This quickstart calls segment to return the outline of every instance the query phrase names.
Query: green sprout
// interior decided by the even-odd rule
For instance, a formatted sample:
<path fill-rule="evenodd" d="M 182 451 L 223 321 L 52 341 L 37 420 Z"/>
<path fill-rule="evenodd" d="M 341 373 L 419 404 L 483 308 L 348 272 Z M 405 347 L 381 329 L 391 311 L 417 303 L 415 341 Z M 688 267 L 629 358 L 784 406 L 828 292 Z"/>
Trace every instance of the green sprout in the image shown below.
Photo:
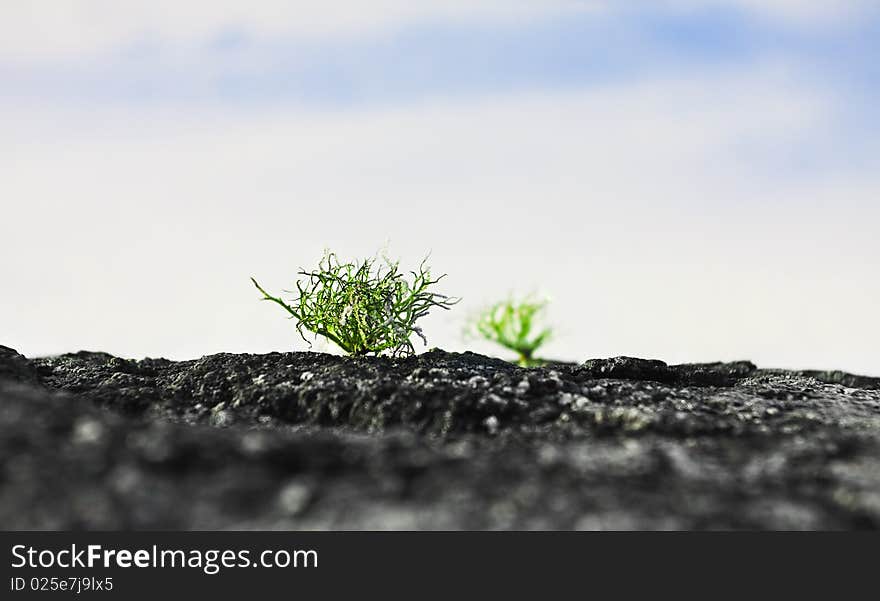
<path fill-rule="evenodd" d="M 411 280 L 399 271 L 398 263 L 386 259 L 377 265 L 377 260 L 372 258 L 359 262 L 342 262 L 332 253 L 327 253 L 314 270 L 298 272 L 303 278 L 296 282 L 298 296 L 289 304 L 280 298 L 268 294 L 252 276 L 251 280 L 264 298 L 281 306 L 297 321 L 296 327 L 301 337 L 311 345 L 305 334 L 305 330 L 330 340 L 350 355 L 361 356 L 386 352 L 395 357 L 414 354 L 414 347 L 410 339 L 414 333 L 427 345 L 423 330 L 415 323 L 434 307 L 448 309 L 460 300 L 428 290 L 445 276 L 445 274 L 433 279 L 424 259 L 417 271 L 410 271 Z"/>
<path fill-rule="evenodd" d="M 526 367 L 540 365 L 544 362 L 534 356 L 535 351 L 551 337 L 552 331 L 550 327 L 538 328 L 541 315 L 546 307 L 548 301 L 538 301 L 530 298 L 519 301 L 510 299 L 496 303 L 486 308 L 473 320 L 472 327 L 476 334 L 517 353 L 519 365 Z"/>

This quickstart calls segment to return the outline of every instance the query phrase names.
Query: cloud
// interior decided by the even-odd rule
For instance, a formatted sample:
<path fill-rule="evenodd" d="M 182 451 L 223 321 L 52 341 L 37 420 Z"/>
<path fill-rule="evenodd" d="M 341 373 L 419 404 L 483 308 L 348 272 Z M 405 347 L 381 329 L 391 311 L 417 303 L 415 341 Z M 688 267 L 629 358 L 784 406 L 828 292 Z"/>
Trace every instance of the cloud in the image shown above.
<path fill-rule="evenodd" d="M 831 84 L 846 79 L 854 86 L 871 85 L 877 38 L 870 30 L 839 32 L 825 36 L 803 35 L 721 11 L 690 11 L 684 4 L 662 10 L 637 2 L 628 9 L 580 12 L 559 16 L 571 3 L 529 3 L 538 18 L 516 21 L 514 9 L 501 10 L 495 3 L 480 4 L 481 10 L 453 10 L 454 4 L 442 4 L 448 20 L 402 22 L 402 17 L 382 22 L 398 24 L 386 30 L 365 25 L 355 32 L 342 19 L 335 34 L 254 33 L 197 20 L 195 13 L 180 20 L 180 32 L 166 22 L 163 35 L 151 40 L 129 33 L 126 44 L 90 57 L 76 53 L 28 65 L 16 64 L 0 55 L 0 75 L 5 83 L 2 103 L 125 104 L 293 103 L 347 107 L 381 103 L 404 104 L 442 97 L 583 87 L 668 75 L 708 73 L 775 60 Z M 290 20 L 270 19 L 265 27 L 289 27 Z M 214 33 L 195 35 L 190 28 L 194 22 Z M 106 39 L 96 34 L 81 39 L 98 43 Z M 430 13 L 430 2 L 420 6 L 423 18 Z M 256 20 L 257 12 L 242 18 Z M 137 28 L 150 20 L 136 20 Z"/>
<path fill-rule="evenodd" d="M 877 13 L 876 3 L 871 0 L 836 0 L 832 2 L 809 0 L 639 0 L 624 3 L 613 0 L 461 0 L 377 0 L 370 2 L 355 0 L 320 1 L 316 0 L 218 0 L 208 3 L 165 0 L 5 0 L 0 5 L 0 55 L 6 63 L 27 64 L 35 62 L 85 60 L 99 56 L 113 56 L 140 44 L 157 44 L 167 47 L 196 47 L 215 39 L 230 39 L 240 35 L 262 40 L 280 37 L 304 39 L 331 38 L 342 39 L 397 30 L 416 24 L 525 24 L 552 18 L 590 14 L 598 17 L 663 12 L 689 13 L 725 9 L 786 25 L 820 27 L 851 22 L 870 12 Z"/>
<path fill-rule="evenodd" d="M 5 0 L 0 7 L 0 53 L 8 60 L 24 61 L 118 52 L 134 43 L 156 41 L 168 45 L 204 42 L 226 32 L 234 31 L 257 37 L 288 35 L 310 38 L 329 36 L 355 36 L 379 30 L 393 30 L 409 24 L 429 21 L 452 22 L 507 22 L 596 9 L 600 3 L 587 0 L 545 0 L 541 2 L 517 0 L 378 0 L 367 2 L 348 0 L 332 2 L 313 0 L 262 0 L 250 2 L 235 0 L 215 0 L 209 3 L 168 0 L 133 0 L 122 2 L 111 0 Z"/>
<path fill-rule="evenodd" d="M 876 12 L 876 3 L 872 0 L 837 0 L 829 2 L 813 0 L 667 0 L 663 3 L 672 8 L 691 10 L 705 10 L 709 8 L 721 8 L 739 10 L 755 16 L 795 26 L 826 26 L 850 22 L 868 12 Z"/>

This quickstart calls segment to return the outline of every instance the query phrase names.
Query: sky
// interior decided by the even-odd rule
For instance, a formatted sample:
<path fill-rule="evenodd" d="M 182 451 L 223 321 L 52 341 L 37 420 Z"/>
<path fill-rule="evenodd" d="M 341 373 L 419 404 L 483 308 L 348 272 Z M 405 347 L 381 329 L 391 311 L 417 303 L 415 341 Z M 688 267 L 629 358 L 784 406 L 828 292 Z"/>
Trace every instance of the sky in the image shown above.
<path fill-rule="evenodd" d="M 557 333 L 543 354 L 566 361 L 620 355 L 658 358 L 670 363 L 749 359 L 764 367 L 840 369 L 880 376 L 880 61 L 880 5 L 872 0 L 657 0 L 279 1 L 4 0 L 0 5 L 0 189 L 0 343 L 33 357 L 89 348 L 128 357 L 194 358 L 216 352 L 308 350 L 278 307 L 259 302 L 250 275 L 274 292 L 293 288 L 297 270 L 314 266 L 328 247 L 347 259 L 369 256 L 383 249 L 413 268 L 428 253 L 435 273 L 448 273 L 439 291 L 464 298 L 452 312 L 430 315 L 423 325 L 431 346 L 506 356 L 504 351 L 462 336 L 467 320 L 483 306 L 507 295 L 539 294 L 551 298 L 547 318 Z"/>

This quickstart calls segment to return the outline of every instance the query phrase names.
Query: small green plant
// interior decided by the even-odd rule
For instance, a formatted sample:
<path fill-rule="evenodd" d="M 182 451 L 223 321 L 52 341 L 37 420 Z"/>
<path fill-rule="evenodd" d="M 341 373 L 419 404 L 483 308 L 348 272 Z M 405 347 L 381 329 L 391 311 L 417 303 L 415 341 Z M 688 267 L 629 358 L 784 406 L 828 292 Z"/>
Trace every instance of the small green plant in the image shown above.
<path fill-rule="evenodd" d="M 304 277 L 296 282 L 297 296 L 289 304 L 280 298 L 269 294 L 252 277 L 251 279 L 264 298 L 281 306 L 297 321 L 296 328 L 303 339 L 310 344 L 305 335 L 307 331 L 330 340 L 350 355 L 360 355 L 388 353 L 395 357 L 415 353 L 411 338 L 414 333 L 428 344 L 421 328 L 415 324 L 434 307 L 448 309 L 461 300 L 430 291 L 446 274 L 433 279 L 424 259 L 417 270 L 409 272 L 410 278 L 399 271 L 399 263 L 384 259 L 380 262 L 373 258 L 358 262 L 341 262 L 334 253 L 327 253 L 315 270 L 298 272 Z"/>
<path fill-rule="evenodd" d="M 544 362 L 534 356 L 535 351 L 551 337 L 552 331 L 550 327 L 539 328 L 539 322 L 548 302 L 527 298 L 520 301 L 510 299 L 496 303 L 486 308 L 473 320 L 472 327 L 474 333 L 517 353 L 519 364 L 523 366 L 538 366 Z"/>

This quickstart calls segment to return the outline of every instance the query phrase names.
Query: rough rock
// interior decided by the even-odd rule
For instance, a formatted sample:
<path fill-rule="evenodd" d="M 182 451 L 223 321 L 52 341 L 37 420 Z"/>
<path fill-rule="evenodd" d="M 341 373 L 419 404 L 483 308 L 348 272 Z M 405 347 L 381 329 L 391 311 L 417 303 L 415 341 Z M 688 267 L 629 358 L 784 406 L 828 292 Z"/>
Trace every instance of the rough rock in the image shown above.
<path fill-rule="evenodd" d="M 0 518 L 4 528 L 381 528 L 697 529 L 708 528 L 847 529 L 880 527 L 880 380 L 835 372 L 790 372 L 760 370 L 748 362 L 669 366 L 660 361 L 620 358 L 527 369 L 476 354 L 435 351 L 404 359 L 338 357 L 319 353 L 219 354 L 192 361 L 128 360 L 90 351 L 29 361 L 5 347 L 0 360 Z"/>
<path fill-rule="evenodd" d="M 13 349 L 0 345 L 0 381 L 4 380 L 22 382 L 37 383 L 38 381 L 36 370 L 32 364 L 23 356 Z"/>

